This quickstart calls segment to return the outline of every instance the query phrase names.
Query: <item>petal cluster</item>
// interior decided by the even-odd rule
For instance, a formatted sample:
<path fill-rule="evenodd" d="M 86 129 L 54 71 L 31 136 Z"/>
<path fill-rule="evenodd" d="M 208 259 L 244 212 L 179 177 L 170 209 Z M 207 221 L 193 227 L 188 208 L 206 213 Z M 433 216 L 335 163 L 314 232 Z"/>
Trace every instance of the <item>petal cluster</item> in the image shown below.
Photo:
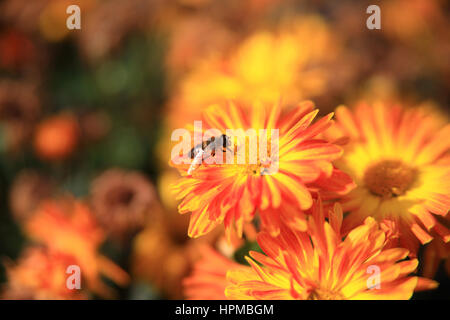
<path fill-rule="evenodd" d="M 245 272 L 238 270 L 230 270 L 227 275 L 229 284 L 224 292 L 229 299 L 318 299 L 323 300 L 360 299 L 409 299 L 417 286 L 430 288 L 435 287 L 436 283 L 408 275 L 416 270 L 418 263 L 417 259 L 405 260 L 408 254 L 407 249 L 397 248 L 386 249 L 386 235 L 374 219 L 369 218 L 361 225 L 353 229 L 343 240 L 340 233 L 340 228 L 342 221 L 342 212 L 339 206 L 328 212 L 329 220 L 325 221 L 323 209 L 320 203 L 315 202 L 313 217 L 310 221 L 308 231 L 304 232 L 285 229 L 276 238 L 264 232 L 259 235 L 258 242 L 266 255 L 253 251 L 247 259 L 252 269 Z"/>
<path fill-rule="evenodd" d="M 290 213 L 295 209 L 307 210 L 312 206 L 313 198 L 318 192 L 318 185 L 329 185 L 324 188 L 326 196 L 346 194 L 353 186 L 353 181 L 345 174 L 334 167 L 332 162 L 342 156 L 342 148 L 319 137 L 332 123 L 332 113 L 313 122 L 317 115 L 318 111 L 311 102 L 303 102 L 287 114 L 282 115 L 279 104 L 273 105 L 267 112 L 265 107 L 256 104 L 246 108 L 233 103 L 211 106 L 204 114 L 204 129 L 213 128 L 225 133 L 227 129 L 236 130 L 254 129 L 258 133 L 261 128 L 269 131 L 273 129 L 278 130 L 278 153 L 276 159 L 273 153 L 269 153 L 268 159 L 261 159 L 259 155 L 256 163 L 246 162 L 240 165 L 237 160 L 232 164 L 227 163 L 210 165 L 203 163 L 191 175 L 187 175 L 187 166 L 178 166 L 184 176 L 173 188 L 178 198 L 183 200 L 179 206 L 179 213 L 192 212 L 188 234 L 192 237 L 204 235 L 223 222 L 228 233 L 235 224 L 238 235 L 242 234 L 243 224 L 253 219 L 258 211 L 264 229 L 273 234 L 279 233 L 281 221 L 296 226 L 295 220 L 303 219 Z M 273 211 L 282 208 L 285 214 L 279 215 Z M 238 144 L 234 146 L 238 150 L 247 147 Z"/>
<path fill-rule="evenodd" d="M 385 219 L 393 221 L 399 233 L 399 245 L 409 249 L 412 254 L 416 253 L 420 244 L 426 244 L 436 237 L 440 238 L 447 244 L 450 240 L 450 231 L 440 220 L 446 216 L 450 208 L 450 168 L 449 163 L 450 141 L 448 137 L 450 133 L 450 125 L 445 121 L 445 117 L 426 106 L 411 108 L 399 105 L 389 105 L 385 103 L 376 103 L 372 105 L 362 103 L 352 111 L 343 106 L 336 108 L 336 124 L 327 132 L 327 136 L 334 138 L 345 137 L 350 141 L 344 146 L 344 155 L 336 162 L 336 166 L 351 176 L 358 187 L 343 197 L 343 210 L 351 212 L 345 220 L 347 230 L 362 222 L 369 215 L 381 222 Z"/>

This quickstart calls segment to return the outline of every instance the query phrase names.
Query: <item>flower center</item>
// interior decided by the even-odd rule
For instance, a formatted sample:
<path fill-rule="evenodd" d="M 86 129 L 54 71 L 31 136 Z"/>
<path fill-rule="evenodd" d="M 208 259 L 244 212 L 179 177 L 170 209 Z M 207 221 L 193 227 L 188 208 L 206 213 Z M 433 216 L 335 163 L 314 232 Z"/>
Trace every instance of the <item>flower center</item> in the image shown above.
<path fill-rule="evenodd" d="M 411 187 L 416 177 L 416 170 L 406 165 L 402 162 L 397 160 L 385 160 L 373 165 L 367 169 L 364 175 L 364 180 L 365 184 L 372 193 L 383 198 L 390 198 L 402 195 Z"/>
<path fill-rule="evenodd" d="M 134 190 L 131 189 L 124 186 L 120 186 L 115 188 L 111 190 L 107 196 L 107 197 L 109 201 L 112 205 L 119 205 L 128 206 L 132 201 L 135 195 Z"/>

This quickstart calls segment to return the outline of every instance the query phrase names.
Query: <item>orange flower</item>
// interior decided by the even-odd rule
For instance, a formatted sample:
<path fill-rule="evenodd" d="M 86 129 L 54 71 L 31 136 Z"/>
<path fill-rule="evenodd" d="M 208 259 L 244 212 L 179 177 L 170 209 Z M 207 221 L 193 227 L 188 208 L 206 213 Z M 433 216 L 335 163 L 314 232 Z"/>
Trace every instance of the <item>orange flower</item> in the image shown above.
<path fill-rule="evenodd" d="M 340 47 L 337 40 L 324 20 L 315 15 L 305 15 L 282 20 L 279 25 L 272 30 L 262 30 L 254 32 L 242 41 L 233 50 L 221 50 L 199 60 L 199 62 L 175 89 L 175 94 L 169 105 L 169 125 L 177 127 L 199 116 L 203 110 L 211 104 L 220 101 L 235 100 L 244 101 L 249 104 L 256 100 L 266 102 L 275 101 L 281 94 L 288 105 L 304 99 L 309 99 L 323 93 L 330 85 L 334 79 L 329 71 L 333 63 L 337 61 L 338 54 Z"/>
<path fill-rule="evenodd" d="M 98 249 L 104 238 L 103 232 L 98 226 L 87 206 L 77 201 L 47 201 L 42 204 L 38 210 L 26 223 L 26 230 L 31 238 L 45 245 L 51 249 L 75 257 L 80 267 L 82 276 L 86 279 L 87 285 L 91 290 L 102 295 L 109 297 L 110 293 L 109 289 L 103 284 L 100 278 L 101 273 L 105 275 L 120 285 L 125 285 L 129 281 L 128 276 L 125 272 L 110 260 L 98 253 Z"/>
<path fill-rule="evenodd" d="M 19 259 L 17 264 L 8 263 L 6 267 L 8 282 L 5 290 L 3 294 L 3 298 L 10 299 L 34 299 L 38 300 L 55 299 L 59 300 L 62 299 L 66 300 L 71 299 L 85 299 L 85 295 L 78 290 L 72 290 L 67 288 L 66 282 L 68 275 L 66 272 L 68 266 L 77 264 L 76 259 L 72 256 L 56 252 L 40 247 L 30 247 L 25 250 Z"/>
<path fill-rule="evenodd" d="M 450 208 L 450 141 L 448 137 L 450 133 L 450 126 L 444 118 L 425 108 L 407 109 L 398 105 L 390 107 L 383 104 L 376 104 L 372 107 L 361 103 L 352 114 L 346 107 L 339 107 L 336 112 L 337 122 L 327 133 L 334 138 L 345 136 L 351 139 L 345 147 L 344 155 L 335 163 L 338 168 L 351 175 L 358 187 L 342 198 L 343 210 L 351 212 L 344 221 L 344 229 L 349 230 L 363 222 L 368 215 L 380 222 L 386 219 L 392 220 L 399 234 L 399 246 L 406 247 L 414 256 L 420 243 L 424 244 L 433 240 L 432 233 L 441 238 L 446 242 L 450 241 L 450 230 L 437 219 L 446 216 Z"/>
<path fill-rule="evenodd" d="M 159 292 L 160 296 L 170 299 L 183 299 L 182 281 L 189 273 L 194 262 L 198 260 L 200 253 L 198 249 L 198 244 L 214 244 L 218 236 L 214 231 L 206 236 L 199 239 L 192 239 L 186 236 L 186 230 L 188 223 L 187 217 L 178 215 L 177 212 L 161 211 L 152 217 L 152 222 L 134 238 L 133 243 L 130 262 L 131 269 L 130 271 L 134 279 L 148 283 Z"/>
<path fill-rule="evenodd" d="M 364 223 L 351 231 L 343 240 L 341 236 L 342 210 L 338 204 L 328 212 L 329 221 L 325 221 L 323 206 L 319 202 L 315 202 L 312 215 L 306 232 L 284 228 L 276 238 L 263 231 L 258 237 L 258 242 L 265 254 L 250 252 L 252 259 L 246 258 L 252 267 L 252 271 L 230 270 L 227 275 L 229 283 L 224 294 L 230 299 L 310 299 L 331 300 L 352 299 L 409 299 L 415 289 L 431 289 L 437 285 L 434 281 L 407 275 L 415 270 L 418 264 L 417 259 L 399 261 L 407 258 L 408 250 L 401 248 L 385 249 L 386 236 L 372 217 L 367 218 Z"/>
<path fill-rule="evenodd" d="M 353 186 L 351 178 L 333 168 L 332 162 L 341 156 L 342 151 L 339 146 L 316 138 L 317 136 L 331 125 L 332 113 L 311 124 L 318 112 L 312 102 L 304 102 L 284 117 L 279 118 L 280 108 L 279 103 L 273 106 L 268 115 L 262 106 L 253 106 L 247 116 L 242 109 L 233 104 L 212 106 L 204 113 L 203 129 L 214 128 L 225 134 L 227 129 L 238 130 L 254 129 L 256 137 L 252 140 L 259 144 L 261 129 L 278 130 L 278 158 L 271 150 L 263 160 L 258 154 L 251 165 L 249 147 L 238 141 L 235 150 L 245 150 L 245 164 L 240 164 L 236 158 L 240 151 L 234 153 L 234 164 L 202 164 L 191 175 L 187 175 L 189 165 L 177 165 L 184 177 L 173 187 L 178 199 L 183 199 L 179 206 L 179 213 L 192 212 L 188 233 L 192 237 L 197 237 L 205 234 L 223 222 L 229 237 L 234 222 L 238 236 L 242 236 L 242 230 L 245 222 L 251 221 L 258 209 L 263 226 L 273 234 L 278 234 L 281 221 L 290 224 L 294 227 L 302 227 L 298 220 L 305 220 L 299 216 L 294 208 L 305 210 L 312 206 L 312 193 L 318 192 L 317 183 L 328 186 L 327 197 L 331 191 L 342 194 L 348 192 Z M 273 144 L 269 136 L 267 150 Z M 283 207 L 280 214 L 278 210 L 283 202 Z"/>
<path fill-rule="evenodd" d="M 58 160 L 63 159 L 72 154 L 79 140 L 79 128 L 77 120 L 71 115 L 56 115 L 45 120 L 38 126 L 34 141 L 34 146 L 37 153 L 41 158 L 52 160 Z"/>

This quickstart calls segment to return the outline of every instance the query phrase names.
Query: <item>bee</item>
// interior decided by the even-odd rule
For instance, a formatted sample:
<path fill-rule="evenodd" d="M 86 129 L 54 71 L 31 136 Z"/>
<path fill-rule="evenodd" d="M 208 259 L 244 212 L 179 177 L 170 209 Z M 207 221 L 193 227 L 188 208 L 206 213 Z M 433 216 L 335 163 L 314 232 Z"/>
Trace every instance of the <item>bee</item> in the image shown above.
<path fill-rule="evenodd" d="M 215 156 L 215 152 L 221 148 L 222 148 L 222 151 L 230 150 L 229 148 L 231 145 L 231 139 L 227 135 L 223 134 L 217 137 L 212 137 L 191 149 L 189 154 L 191 159 L 193 159 L 191 164 L 188 170 L 188 175 L 191 175 L 194 170 L 199 166 L 204 158 L 205 151 L 210 151 L 210 155 Z"/>

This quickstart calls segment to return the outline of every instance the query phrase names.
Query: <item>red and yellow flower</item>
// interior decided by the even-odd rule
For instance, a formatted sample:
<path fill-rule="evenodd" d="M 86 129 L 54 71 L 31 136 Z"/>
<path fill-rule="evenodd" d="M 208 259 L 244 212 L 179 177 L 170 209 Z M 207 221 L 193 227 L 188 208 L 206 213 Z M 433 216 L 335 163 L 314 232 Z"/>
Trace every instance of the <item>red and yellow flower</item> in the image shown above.
<path fill-rule="evenodd" d="M 42 121 L 37 127 L 34 139 L 34 147 L 37 154 L 40 158 L 48 160 L 61 160 L 66 158 L 73 154 L 79 142 L 80 136 L 80 131 L 77 119 L 72 114 L 62 114 L 53 116 L 52 116 Z"/>
<path fill-rule="evenodd" d="M 265 160 L 258 155 L 256 163 L 249 161 L 249 149 L 244 145 L 235 144 L 235 149 L 245 148 L 245 164 L 238 163 L 235 152 L 234 164 L 202 164 L 191 175 L 187 175 L 189 165 L 176 165 L 184 177 L 173 187 L 178 199 L 183 199 L 179 206 L 179 213 L 192 212 L 188 233 L 192 238 L 206 234 L 222 222 L 229 236 L 233 226 L 236 226 L 237 234 L 241 237 L 244 224 L 252 220 L 258 210 L 264 228 L 275 234 L 279 233 L 280 223 L 287 223 L 301 229 L 304 216 L 298 216 L 296 208 L 307 210 L 312 206 L 313 195 L 322 188 L 330 197 L 330 193 L 345 194 L 353 187 L 353 183 L 349 177 L 334 168 L 332 162 L 342 156 L 342 148 L 334 144 L 316 137 L 331 125 L 332 113 L 312 123 L 318 112 L 312 102 L 304 102 L 285 116 L 280 117 L 280 107 L 277 103 L 266 114 L 266 108 L 254 105 L 250 110 L 249 114 L 245 114 L 242 107 L 232 103 L 212 106 L 204 113 L 203 129 L 215 128 L 224 134 L 229 129 L 245 131 L 250 128 L 255 130 L 257 136 L 256 140 L 259 146 L 260 129 L 265 129 L 270 133 L 272 129 L 278 129 L 278 158 L 270 149 Z M 268 145 L 272 145 L 271 136 L 267 138 Z M 267 174 L 274 167 L 279 169 Z M 282 207 L 281 211 L 275 210 Z"/>
<path fill-rule="evenodd" d="M 51 250 L 41 247 L 29 247 L 21 255 L 17 263 L 6 263 L 6 270 L 8 281 L 2 296 L 6 299 L 22 299 L 45 300 L 45 299 L 58 300 L 86 299 L 87 297 L 82 291 L 69 289 L 66 284 L 68 275 L 66 272 L 68 266 L 79 264 L 73 256 Z"/>
<path fill-rule="evenodd" d="M 107 297 L 111 296 L 111 291 L 101 280 L 101 275 L 103 274 L 115 282 L 120 285 L 126 285 L 129 280 L 128 274 L 113 262 L 98 252 L 99 247 L 104 240 L 104 233 L 98 226 L 90 210 L 85 205 L 78 201 L 72 200 L 63 200 L 59 201 L 44 201 L 37 211 L 26 223 L 25 229 L 30 237 L 39 243 L 43 244 L 50 249 L 74 257 L 80 267 L 82 276 L 86 280 L 87 286 L 94 292 Z"/>
<path fill-rule="evenodd" d="M 372 217 L 368 217 L 363 224 L 355 228 L 343 239 L 341 234 L 342 208 L 338 205 L 328 212 L 328 221 L 326 221 L 324 211 L 320 202 L 315 202 L 312 215 L 306 232 L 285 228 L 275 237 L 264 231 L 258 237 L 258 243 L 266 255 L 256 252 L 250 252 L 251 258 L 246 258 L 252 268 L 244 270 L 232 270 L 227 273 L 228 285 L 225 290 L 225 295 L 230 299 L 318 299 L 323 300 L 334 299 L 409 299 L 415 290 L 431 289 L 437 285 L 434 281 L 409 275 L 416 270 L 418 259 L 404 260 L 408 255 L 408 250 L 403 248 L 384 248 L 387 241 L 386 234 Z M 371 278 L 375 269 L 379 271 L 379 279 Z"/>
<path fill-rule="evenodd" d="M 344 219 L 345 230 L 350 230 L 370 216 L 381 222 L 387 218 L 393 222 L 392 229 L 397 230 L 399 245 L 409 249 L 414 256 L 420 243 L 425 244 L 431 241 L 434 234 L 448 244 L 450 240 L 450 230 L 437 219 L 446 216 L 450 208 L 450 168 L 449 164 L 450 140 L 450 126 L 444 117 L 438 115 L 429 108 L 422 107 L 410 109 L 397 105 L 390 107 L 380 103 L 372 106 L 361 104 L 352 112 L 344 106 L 338 107 L 336 112 L 337 122 L 327 133 L 334 139 L 345 135 L 351 141 L 344 147 L 344 155 L 335 163 L 338 168 L 351 175 L 358 187 L 343 197 L 343 210 L 351 213 Z"/>

